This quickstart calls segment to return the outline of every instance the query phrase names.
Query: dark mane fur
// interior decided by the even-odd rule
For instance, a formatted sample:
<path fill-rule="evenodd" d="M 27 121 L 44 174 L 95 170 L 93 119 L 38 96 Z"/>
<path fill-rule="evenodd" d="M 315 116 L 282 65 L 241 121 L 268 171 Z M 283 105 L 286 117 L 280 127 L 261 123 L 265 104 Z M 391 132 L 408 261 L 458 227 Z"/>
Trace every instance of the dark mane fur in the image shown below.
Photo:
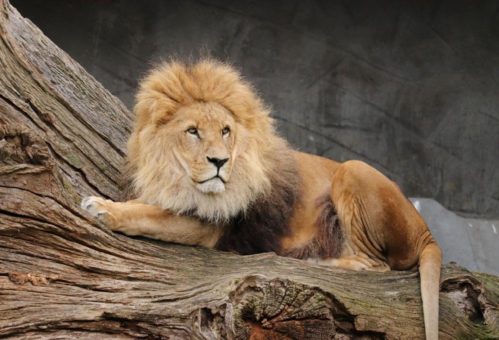
<path fill-rule="evenodd" d="M 233 218 L 225 227 L 225 232 L 215 247 L 220 250 L 236 252 L 240 254 L 252 254 L 273 251 L 280 254 L 280 241 L 284 236 L 289 234 L 289 221 L 292 216 L 294 206 L 298 198 L 299 176 L 294 159 L 289 149 L 283 148 L 270 157 L 274 157 L 271 163 L 275 165 L 270 177 L 272 185 L 270 193 L 263 195 L 250 205 L 246 211 Z"/>

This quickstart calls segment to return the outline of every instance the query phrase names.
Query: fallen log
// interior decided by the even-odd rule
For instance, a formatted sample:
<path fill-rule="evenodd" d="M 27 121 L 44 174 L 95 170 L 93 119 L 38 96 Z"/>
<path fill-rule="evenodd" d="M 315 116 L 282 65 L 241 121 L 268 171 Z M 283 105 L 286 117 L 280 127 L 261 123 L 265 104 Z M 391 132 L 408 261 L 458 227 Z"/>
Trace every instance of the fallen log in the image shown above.
<path fill-rule="evenodd" d="M 78 207 L 82 196 L 97 195 L 119 200 L 122 195 L 121 175 L 126 143 L 133 116 L 123 105 L 5 0 L 0 1 L 0 338 L 126 338 L 347 339 L 351 338 L 402 339 L 424 338 L 424 332 L 417 272 L 355 273 L 314 266 L 301 261 L 268 254 L 244 256 L 204 249 L 131 238 L 116 234 L 97 224 Z M 443 268 L 441 287 L 440 334 L 442 339 L 469 338 L 499 338 L 499 278 L 486 274 L 472 273 L 453 264 Z"/>

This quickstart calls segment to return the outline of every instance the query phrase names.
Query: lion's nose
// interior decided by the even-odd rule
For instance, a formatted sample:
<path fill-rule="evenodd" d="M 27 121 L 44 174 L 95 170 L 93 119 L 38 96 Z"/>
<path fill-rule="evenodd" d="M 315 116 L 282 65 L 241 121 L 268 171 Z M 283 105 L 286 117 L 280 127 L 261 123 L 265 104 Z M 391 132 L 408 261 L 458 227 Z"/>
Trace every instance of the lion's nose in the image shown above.
<path fill-rule="evenodd" d="M 208 161 L 213 164 L 219 169 L 230 159 L 228 158 L 224 158 L 222 159 L 213 157 L 207 157 Z"/>

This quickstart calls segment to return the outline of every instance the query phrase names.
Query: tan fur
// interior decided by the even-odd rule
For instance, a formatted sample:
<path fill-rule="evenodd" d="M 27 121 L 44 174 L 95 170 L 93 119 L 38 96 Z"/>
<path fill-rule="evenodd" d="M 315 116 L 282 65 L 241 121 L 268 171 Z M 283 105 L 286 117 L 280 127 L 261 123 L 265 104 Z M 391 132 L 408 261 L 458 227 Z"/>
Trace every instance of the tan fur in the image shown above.
<path fill-rule="evenodd" d="M 135 127 L 128 144 L 130 170 L 132 174 L 137 200 L 123 203 L 114 202 L 95 197 L 85 198 L 81 206 L 113 229 L 131 235 L 141 235 L 162 240 L 221 249 L 237 249 L 238 227 L 254 228 L 264 215 L 271 218 L 268 228 L 259 228 L 266 235 L 253 235 L 252 230 L 246 230 L 247 243 L 255 242 L 254 247 L 243 250 L 275 251 L 279 254 L 304 258 L 320 264 L 355 270 L 405 270 L 420 266 L 427 339 L 438 339 L 438 294 L 441 254 L 424 221 L 396 185 L 375 169 L 360 161 L 349 161 L 341 164 L 324 158 L 290 150 L 285 141 L 276 134 L 269 112 L 251 88 L 233 68 L 214 61 L 206 60 L 192 65 L 170 62 L 154 70 L 142 82 L 137 98 Z M 274 242 L 260 243 L 259 237 L 277 238 Z M 226 159 L 221 167 L 215 166 L 212 159 Z M 278 214 L 288 205 L 290 213 Z"/>

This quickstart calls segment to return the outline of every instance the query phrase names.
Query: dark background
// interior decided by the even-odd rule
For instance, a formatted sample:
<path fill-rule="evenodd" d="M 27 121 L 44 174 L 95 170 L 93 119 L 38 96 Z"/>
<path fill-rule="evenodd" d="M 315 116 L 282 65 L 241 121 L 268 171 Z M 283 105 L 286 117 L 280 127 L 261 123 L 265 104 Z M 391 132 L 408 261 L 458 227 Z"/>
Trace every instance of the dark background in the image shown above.
<path fill-rule="evenodd" d="M 499 1 L 302 1 L 296 0 L 268 1 L 207 1 L 11 0 L 14 6 L 37 25 L 57 44 L 77 60 L 131 109 L 138 81 L 150 67 L 159 61 L 171 57 L 185 58 L 208 55 L 232 62 L 253 83 L 273 110 L 281 131 L 296 148 L 339 160 L 364 159 L 399 183 L 407 195 L 434 198 L 449 208 L 460 213 L 497 218 L 499 211 Z"/>

